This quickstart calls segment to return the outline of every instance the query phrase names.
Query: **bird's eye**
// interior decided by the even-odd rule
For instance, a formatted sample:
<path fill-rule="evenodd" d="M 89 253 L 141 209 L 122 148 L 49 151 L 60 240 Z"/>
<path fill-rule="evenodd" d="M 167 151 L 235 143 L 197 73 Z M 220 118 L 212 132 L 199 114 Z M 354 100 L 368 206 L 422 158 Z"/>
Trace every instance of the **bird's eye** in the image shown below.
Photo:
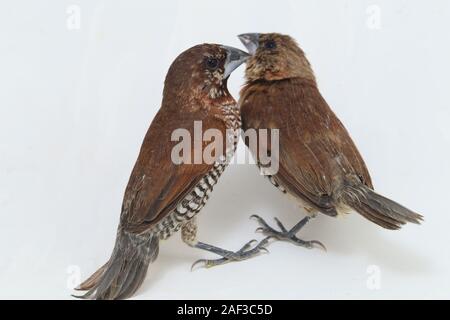
<path fill-rule="evenodd" d="M 265 48 L 271 50 L 276 48 L 277 46 L 275 41 L 273 40 L 268 40 L 265 44 Z"/>
<path fill-rule="evenodd" d="M 214 58 L 207 58 L 206 60 L 206 64 L 207 68 L 211 70 L 215 70 L 218 67 L 219 63 L 218 59 Z"/>

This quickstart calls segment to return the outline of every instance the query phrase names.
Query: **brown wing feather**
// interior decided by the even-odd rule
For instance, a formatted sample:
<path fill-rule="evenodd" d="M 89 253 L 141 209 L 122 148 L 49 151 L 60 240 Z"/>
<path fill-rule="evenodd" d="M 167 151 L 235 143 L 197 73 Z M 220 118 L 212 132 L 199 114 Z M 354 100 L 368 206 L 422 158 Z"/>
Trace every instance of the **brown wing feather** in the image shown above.
<path fill-rule="evenodd" d="M 121 224 L 128 231 L 141 232 L 150 228 L 173 210 L 176 206 L 208 172 L 214 164 L 203 163 L 199 164 L 175 164 L 171 159 L 172 149 L 179 141 L 171 141 L 172 130 L 183 128 L 188 130 L 194 138 L 194 121 L 202 121 L 203 131 L 213 127 L 225 132 L 225 124 L 221 119 L 214 117 L 202 110 L 189 113 L 174 113 L 169 110 L 162 108 L 155 117 L 145 137 L 136 163 L 129 180 L 126 190 L 122 207 Z M 203 149 L 206 144 L 200 145 Z"/>
<path fill-rule="evenodd" d="M 270 82 L 261 81 L 247 85 L 243 90 L 241 96 L 241 112 L 244 130 L 249 128 L 260 129 L 279 129 L 280 138 L 279 155 L 279 171 L 274 177 L 275 181 L 286 189 L 290 193 L 300 198 L 324 213 L 335 214 L 335 209 L 333 201 L 333 192 L 346 175 L 355 175 L 366 185 L 372 189 L 371 178 L 360 154 L 345 128 L 327 104 L 313 82 L 306 80 L 296 78 Z M 256 155 L 255 150 L 251 152 Z"/>

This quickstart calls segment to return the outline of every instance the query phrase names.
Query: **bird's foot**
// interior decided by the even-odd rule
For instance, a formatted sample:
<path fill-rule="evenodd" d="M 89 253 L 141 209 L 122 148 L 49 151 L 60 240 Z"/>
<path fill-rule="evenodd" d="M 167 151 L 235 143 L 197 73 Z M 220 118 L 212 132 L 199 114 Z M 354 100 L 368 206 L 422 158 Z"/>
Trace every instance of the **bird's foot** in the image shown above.
<path fill-rule="evenodd" d="M 277 224 L 281 231 L 276 230 L 267 224 L 265 220 L 257 215 L 252 215 L 251 218 L 255 219 L 260 225 L 260 227 L 256 229 L 256 232 L 261 232 L 268 237 L 266 239 L 270 238 L 274 238 L 278 240 L 288 241 L 298 246 L 301 246 L 309 249 L 316 248 L 320 248 L 326 251 L 326 247 L 319 241 L 315 240 L 307 241 L 300 239 L 295 234 L 302 229 L 311 218 L 307 216 L 298 223 L 291 229 L 287 230 L 278 218 L 274 218 Z"/>
<path fill-rule="evenodd" d="M 265 238 L 253 247 L 254 243 L 259 242 L 256 240 L 252 240 L 247 243 L 239 250 L 235 252 L 223 249 L 207 244 L 201 242 L 197 242 L 193 247 L 214 253 L 222 257 L 223 258 L 217 259 L 201 259 L 194 262 L 191 268 L 191 272 L 195 267 L 204 268 L 210 268 L 215 266 L 222 265 L 227 263 L 232 262 L 247 260 L 253 257 L 257 256 L 262 253 L 268 253 L 266 247 L 270 238 Z"/>

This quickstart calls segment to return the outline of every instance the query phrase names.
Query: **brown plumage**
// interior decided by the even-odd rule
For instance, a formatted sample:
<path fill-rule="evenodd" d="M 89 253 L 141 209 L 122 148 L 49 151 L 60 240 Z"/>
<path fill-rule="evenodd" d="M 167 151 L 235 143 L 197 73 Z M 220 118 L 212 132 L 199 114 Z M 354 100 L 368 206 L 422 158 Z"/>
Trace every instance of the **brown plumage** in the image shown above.
<path fill-rule="evenodd" d="M 330 108 L 318 89 L 314 74 L 304 53 L 290 36 L 275 34 L 246 34 L 238 36 L 253 56 L 247 60 L 246 74 L 247 82 L 242 90 L 239 102 L 244 130 L 251 129 L 279 129 L 279 157 L 272 161 L 279 161 L 279 171 L 269 178 L 273 184 L 299 201 L 310 211 L 318 211 L 331 216 L 347 212 L 352 209 L 367 219 L 387 229 L 398 229 L 407 222 L 418 223 L 422 220 L 422 216 L 374 192 L 372 182 L 364 161 L 346 129 Z M 260 150 L 264 154 L 270 151 L 270 144 Z M 251 150 L 253 155 L 258 158 L 258 150 Z"/>
<path fill-rule="evenodd" d="M 238 130 L 240 125 L 239 113 L 235 101 L 228 91 L 227 82 L 229 74 L 249 56 L 240 50 L 213 44 L 202 44 L 194 47 L 180 54 L 172 64 L 166 77 L 161 108 L 153 120 L 143 142 L 139 155 L 125 191 L 115 247 L 109 261 L 88 279 L 79 286 L 78 290 L 89 290 L 82 298 L 103 299 L 122 299 L 131 296 L 144 280 L 149 264 L 155 260 L 158 254 L 160 239 L 166 239 L 174 232 L 186 226 L 189 231 L 196 228 L 188 225 L 206 202 L 213 187 L 226 165 L 219 157 L 229 156 L 235 150 L 218 150 L 215 162 L 192 164 L 187 163 L 177 164 L 171 159 L 172 149 L 180 141 L 172 141 L 172 133 L 178 129 L 187 129 L 194 138 L 194 121 L 202 121 L 202 130 L 219 129 L 225 140 L 231 137 L 227 129 Z M 190 237 L 189 241 L 195 242 L 195 234 L 182 233 Z M 209 144 L 203 142 L 197 146 L 203 149 Z M 199 150 L 192 149 L 192 154 Z"/>

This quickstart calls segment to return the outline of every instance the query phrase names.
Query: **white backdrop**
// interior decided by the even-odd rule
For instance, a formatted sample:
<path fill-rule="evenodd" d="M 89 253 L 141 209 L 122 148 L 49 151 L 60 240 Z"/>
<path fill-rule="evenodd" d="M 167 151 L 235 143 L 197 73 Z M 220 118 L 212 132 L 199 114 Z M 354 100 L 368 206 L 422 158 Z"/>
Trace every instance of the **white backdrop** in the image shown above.
<path fill-rule="evenodd" d="M 135 299 L 185 298 L 292 298 L 305 299 L 328 298 L 450 298 L 450 214 L 448 208 L 450 169 L 449 56 L 450 2 L 446 0 L 425 1 L 401 0 L 206 1 L 88 0 L 1 0 L 0 10 L 0 298 L 70 298 L 71 287 L 106 261 L 112 250 L 124 189 L 145 133 L 160 104 L 164 77 L 171 62 L 180 52 L 197 43 L 213 42 L 242 47 L 235 35 L 246 32 L 283 32 L 294 36 L 306 52 L 315 70 L 322 93 L 351 133 L 369 167 L 378 191 L 424 214 L 426 221 L 422 226 L 409 226 L 398 232 L 383 230 L 355 214 L 339 219 L 321 216 L 305 228 L 301 235 L 304 239 L 319 239 L 327 245 L 328 251 L 308 250 L 279 242 L 269 247 L 270 253 L 249 261 L 190 272 L 191 262 L 211 255 L 187 247 L 177 235 L 161 245 L 159 259 L 150 268 L 146 281 Z M 234 165 L 228 168 L 200 217 L 200 240 L 235 250 L 252 238 L 262 236 L 254 233 L 257 224 L 247 218 L 256 213 L 268 219 L 278 215 L 290 227 L 303 216 L 299 209 L 261 177 L 252 165 Z M 236 98 L 243 81 L 243 67 L 232 75 L 229 85 Z"/>

